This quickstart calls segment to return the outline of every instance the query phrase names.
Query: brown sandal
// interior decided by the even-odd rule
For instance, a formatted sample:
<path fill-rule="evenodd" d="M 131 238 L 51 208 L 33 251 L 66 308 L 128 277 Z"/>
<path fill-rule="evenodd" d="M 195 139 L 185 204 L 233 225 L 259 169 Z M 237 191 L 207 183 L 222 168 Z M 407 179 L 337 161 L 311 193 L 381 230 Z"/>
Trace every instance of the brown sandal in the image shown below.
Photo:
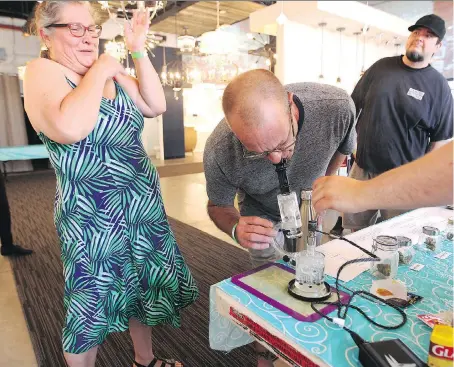
<path fill-rule="evenodd" d="M 181 362 L 173 360 L 174 359 L 166 359 L 155 357 L 150 363 L 148 366 L 145 366 L 134 361 L 132 362 L 138 367 L 154 367 L 156 366 L 158 362 L 164 362 L 160 364 L 163 367 L 183 367 L 183 365 Z"/>

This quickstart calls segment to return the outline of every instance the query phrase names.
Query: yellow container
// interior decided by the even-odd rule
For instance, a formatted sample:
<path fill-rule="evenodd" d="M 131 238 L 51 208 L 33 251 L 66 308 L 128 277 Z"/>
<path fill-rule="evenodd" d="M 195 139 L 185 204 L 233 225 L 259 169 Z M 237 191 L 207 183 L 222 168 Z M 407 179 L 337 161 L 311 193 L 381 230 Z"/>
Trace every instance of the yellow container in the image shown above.
<path fill-rule="evenodd" d="M 435 325 L 431 335 L 430 342 L 430 346 L 428 359 L 428 363 L 429 367 L 452 367 L 454 358 L 453 357 L 453 335 L 454 331 L 453 327 L 445 325 Z"/>

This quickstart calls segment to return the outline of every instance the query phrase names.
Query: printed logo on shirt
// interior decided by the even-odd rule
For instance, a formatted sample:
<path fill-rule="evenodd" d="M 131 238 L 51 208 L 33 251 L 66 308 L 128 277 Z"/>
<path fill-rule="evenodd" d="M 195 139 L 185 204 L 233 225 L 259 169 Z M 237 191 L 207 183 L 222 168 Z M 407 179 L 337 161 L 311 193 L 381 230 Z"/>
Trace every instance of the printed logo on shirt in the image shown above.
<path fill-rule="evenodd" d="M 425 93 L 414 89 L 412 88 L 411 87 L 407 93 L 407 95 L 408 95 L 418 100 L 422 100 L 423 97 Z"/>

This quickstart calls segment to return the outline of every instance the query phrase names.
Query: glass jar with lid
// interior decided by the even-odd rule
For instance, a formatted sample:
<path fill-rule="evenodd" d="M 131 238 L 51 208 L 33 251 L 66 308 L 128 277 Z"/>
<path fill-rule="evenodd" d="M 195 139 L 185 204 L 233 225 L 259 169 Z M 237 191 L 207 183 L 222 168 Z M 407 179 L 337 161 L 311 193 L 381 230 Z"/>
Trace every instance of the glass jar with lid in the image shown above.
<path fill-rule="evenodd" d="M 396 237 L 388 236 L 378 236 L 373 240 L 372 251 L 381 260 L 371 263 L 371 272 L 374 277 L 382 279 L 392 278 L 396 278 L 399 261 L 398 242 Z"/>
<path fill-rule="evenodd" d="M 445 231 L 445 238 L 451 241 L 453 241 L 454 237 L 454 217 L 450 217 L 448 220 L 448 222 Z"/>
<path fill-rule="evenodd" d="M 412 240 L 410 238 L 403 236 L 396 236 L 397 241 L 398 245 L 399 259 L 399 264 L 403 264 L 407 265 L 411 263 L 415 255 L 415 251 L 412 244 Z"/>
<path fill-rule="evenodd" d="M 441 240 L 440 231 L 438 228 L 430 226 L 424 226 L 423 229 L 422 233 L 419 238 L 418 244 L 420 248 L 420 249 L 428 251 L 437 251 L 439 247 L 440 241 Z"/>

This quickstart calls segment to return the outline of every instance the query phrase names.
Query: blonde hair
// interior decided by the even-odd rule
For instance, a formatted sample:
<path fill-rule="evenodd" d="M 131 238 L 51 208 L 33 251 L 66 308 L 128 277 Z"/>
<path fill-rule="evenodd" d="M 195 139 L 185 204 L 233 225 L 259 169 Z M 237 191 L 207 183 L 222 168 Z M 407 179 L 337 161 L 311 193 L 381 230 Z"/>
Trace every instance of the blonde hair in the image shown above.
<path fill-rule="evenodd" d="M 228 122 L 230 114 L 237 114 L 245 125 L 258 125 L 262 120 L 259 107 L 261 103 L 274 102 L 286 109 L 288 102 L 288 96 L 286 91 L 279 79 L 270 71 L 263 69 L 254 69 L 241 74 L 231 81 L 224 91 L 222 99 L 222 109 Z"/>
<path fill-rule="evenodd" d="M 43 30 L 44 34 L 49 34 L 51 31 L 45 27 L 57 22 L 58 22 L 61 12 L 63 8 L 70 4 L 77 4 L 85 6 L 88 6 L 93 17 L 97 22 L 98 15 L 96 11 L 93 7 L 89 1 L 44 1 L 37 4 L 35 8 L 33 21 L 31 24 L 30 34 L 33 34 L 41 38 L 42 45 L 44 41 L 41 36 L 40 30 Z M 49 50 L 45 49 L 46 50 L 41 50 L 40 57 L 49 58 Z"/>

